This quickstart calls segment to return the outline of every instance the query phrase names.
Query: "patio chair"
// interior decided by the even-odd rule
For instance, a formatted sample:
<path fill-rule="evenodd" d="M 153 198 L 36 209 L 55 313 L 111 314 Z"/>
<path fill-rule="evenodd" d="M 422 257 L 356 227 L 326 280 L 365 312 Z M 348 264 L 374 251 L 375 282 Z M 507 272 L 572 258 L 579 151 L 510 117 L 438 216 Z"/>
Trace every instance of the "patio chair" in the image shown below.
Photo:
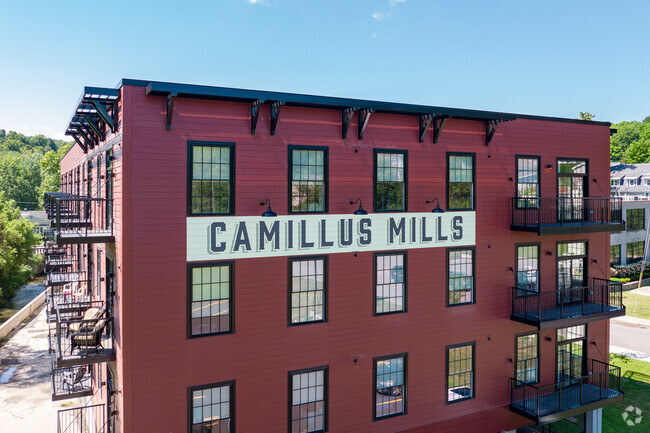
<path fill-rule="evenodd" d="M 80 332 L 81 327 L 90 328 L 94 327 L 96 323 L 91 321 L 98 319 L 104 315 L 105 311 L 105 307 L 103 306 L 100 308 L 96 308 L 92 307 L 87 309 L 84 314 L 84 315 L 80 321 L 74 321 L 67 326 L 70 333 Z"/>
<path fill-rule="evenodd" d="M 81 327 L 79 331 L 71 333 L 71 350 L 74 350 L 76 347 L 85 349 L 94 348 L 97 353 L 99 347 L 102 347 L 102 338 L 103 331 L 107 324 L 107 319 L 98 319 L 92 328 L 88 326 Z"/>

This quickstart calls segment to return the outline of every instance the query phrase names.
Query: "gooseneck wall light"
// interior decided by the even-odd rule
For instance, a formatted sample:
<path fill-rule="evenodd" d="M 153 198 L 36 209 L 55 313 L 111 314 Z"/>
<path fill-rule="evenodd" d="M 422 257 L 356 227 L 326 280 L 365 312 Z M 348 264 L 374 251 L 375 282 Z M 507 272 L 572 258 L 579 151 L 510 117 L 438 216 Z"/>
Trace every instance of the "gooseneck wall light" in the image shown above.
<path fill-rule="evenodd" d="M 438 197 L 436 197 L 430 200 L 426 200 L 425 204 L 426 203 L 429 204 L 436 203 L 436 207 L 431 211 L 434 213 L 442 213 L 446 212 L 440 207 Z"/>
<path fill-rule="evenodd" d="M 367 211 L 362 208 L 362 203 L 361 198 L 357 198 L 356 200 L 350 200 L 349 203 L 350 205 L 354 204 L 358 202 L 359 203 L 359 207 L 355 212 L 354 210 L 354 215 L 367 215 L 368 213 Z"/>
<path fill-rule="evenodd" d="M 263 205 L 268 204 L 267 210 L 264 212 L 263 212 L 261 216 L 264 217 L 276 217 L 277 215 L 276 213 L 272 211 L 270 203 L 270 199 L 267 198 L 265 201 L 261 201 L 260 204 L 260 206 L 265 206 Z"/>

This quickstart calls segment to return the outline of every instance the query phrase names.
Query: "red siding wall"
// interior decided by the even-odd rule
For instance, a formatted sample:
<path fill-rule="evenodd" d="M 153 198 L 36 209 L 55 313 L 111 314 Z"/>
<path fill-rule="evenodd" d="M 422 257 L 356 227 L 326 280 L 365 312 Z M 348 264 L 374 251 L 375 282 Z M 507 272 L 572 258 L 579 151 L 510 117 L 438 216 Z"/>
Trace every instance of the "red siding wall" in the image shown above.
<path fill-rule="evenodd" d="M 557 240 L 589 239 L 589 276 L 607 277 L 609 234 L 539 237 L 535 234 L 510 231 L 510 199 L 515 193 L 515 154 L 541 155 L 542 196 L 556 196 L 556 157 L 589 158 L 589 187 L 591 196 L 609 196 L 609 129 L 605 126 L 521 119 L 500 125 L 490 147 L 484 145 L 484 123 L 450 119 L 435 145 L 429 131 L 423 143 L 418 143 L 416 117 L 373 113 L 363 140 L 356 140 L 356 122 L 351 127 L 346 140 L 341 140 L 341 115 L 339 111 L 283 107 L 275 136 L 269 134 L 269 108 L 263 106 L 256 135 L 250 135 L 249 105 L 177 98 L 170 132 L 165 129 L 165 99 L 145 95 L 143 87 L 124 86 L 122 100 L 125 111 L 123 132 L 123 217 L 117 250 L 121 290 L 120 301 L 122 342 L 118 343 L 118 363 L 123 386 L 121 420 L 123 432 L 158 431 L 187 432 L 187 387 L 236 379 L 236 425 L 239 432 L 287 431 L 287 371 L 329 364 L 329 432 L 395 432 L 426 425 L 416 432 L 458 431 L 459 426 L 475 427 L 480 422 L 486 432 L 515 428 L 530 423 L 507 410 L 514 365 L 514 335 L 534 328 L 508 320 L 516 243 L 541 242 L 542 289 L 554 289 Z M 425 200 L 437 196 L 445 208 L 446 151 L 476 152 L 477 201 L 476 248 L 476 305 L 445 308 L 445 251 L 442 247 L 408 251 L 408 313 L 373 317 L 372 253 L 336 254 L 329 257 L 328 323 L 287 327 L 287 258 L 243 259 L 235 263 L 235 334 L 186 339 L 186 189 L 188 140 L 236 142 L 236 215 L 259 215 L 259 199 L 270 198 L 277 214 L 287 214 L 287 145 L 292 144 L 329 146 L 329 213 L 348 214 L 354 210 L 347 201 L 360 196 L 371 210 L 373 179 L 373 148 L 408 149 L 408 200 L 410 213 L 431 211 Z M 373 357 L 408 351 L 408 415 L 373 422 Z M 445 345 L 476 340 L 475 399 L 449 405 L 445 404 Z M 555 331 L 540 332 L 542 383 L 552 382 L 555 374 Z M 608 326 L 605 321 L 589 324 L 589 337 L 607 357 Z M 600 359 L 600 353 L 589 344 L 589 356 Z"/>

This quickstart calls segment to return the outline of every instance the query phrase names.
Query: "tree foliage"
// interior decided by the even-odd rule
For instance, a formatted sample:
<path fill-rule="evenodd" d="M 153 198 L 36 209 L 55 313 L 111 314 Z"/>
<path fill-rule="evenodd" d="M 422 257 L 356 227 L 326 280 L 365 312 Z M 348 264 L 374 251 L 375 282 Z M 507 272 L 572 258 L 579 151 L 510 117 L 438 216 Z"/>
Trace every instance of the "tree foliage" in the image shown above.
<path fill-rule="evenodd" d="M 31 276 L 33 265 L 36 259 L 31 248 L 41 242 L 40 236 L 36 235 L 33 230 L 34 225 L 26 219 L 20 217 L 20 213 L 13 200 L 8 200 L 4 192 L 0 190 L 0 306 L 4 305 L 14 296 L 16 289 L 27 282 Z"/>
<path fill-rule="evenodd" d="M 40 162 L 40 170 L 41 182 L 37 190 L 40 205 L 42 208 L 44 193 L 50 191 L 59 191 L 60 187 L 60 164 L 61 160 L 71 145 L 70 142 L 56 151 L 48 151 L 43 157 Z"/>
<path fill-rule="evenodd" d="M 626 163 L 641 163 L 650 162 L 650 115 L 642 121 L 625 121 L 611 126 L 618 131 L 611 137 L 610 146 L 610 157 L 612 161 L 620 161 Z"/>
<path fill-rule="evenodd" d="M 588 121 L 592 121 L 595 117 L 595 115 L 589 112 L 580 112 L 579 117 L 579 119 Z"/>

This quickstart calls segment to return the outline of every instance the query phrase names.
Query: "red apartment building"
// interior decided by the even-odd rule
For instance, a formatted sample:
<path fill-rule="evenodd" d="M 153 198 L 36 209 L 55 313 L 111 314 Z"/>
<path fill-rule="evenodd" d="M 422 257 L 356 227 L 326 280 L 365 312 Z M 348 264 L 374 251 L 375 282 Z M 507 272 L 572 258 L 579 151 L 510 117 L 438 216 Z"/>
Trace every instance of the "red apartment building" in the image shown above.
<path fill-rule="evenodd" d="M 619 369 L 608 364 L 609 318 L 624 314 L 620 285 L 608 281 L 609 232 L 623 229 L 620 198 L 609 198 L 609 123 L 450 108 L 124 79 L 115 89 L 86 87 L 66 130 L 76 141 L 61 162 L 62 191 L 45 194 L 55 238 L 47 253 L 48 308 L 53 372 L 53 399 L 84 397 L 85 405 L 59 411 L 58 432 L 403 432 L 418 433 L 463 431 L 497 433 L 574 417 L 589 433 L 599 432 L 602 407 L 622 399 Z"/>

